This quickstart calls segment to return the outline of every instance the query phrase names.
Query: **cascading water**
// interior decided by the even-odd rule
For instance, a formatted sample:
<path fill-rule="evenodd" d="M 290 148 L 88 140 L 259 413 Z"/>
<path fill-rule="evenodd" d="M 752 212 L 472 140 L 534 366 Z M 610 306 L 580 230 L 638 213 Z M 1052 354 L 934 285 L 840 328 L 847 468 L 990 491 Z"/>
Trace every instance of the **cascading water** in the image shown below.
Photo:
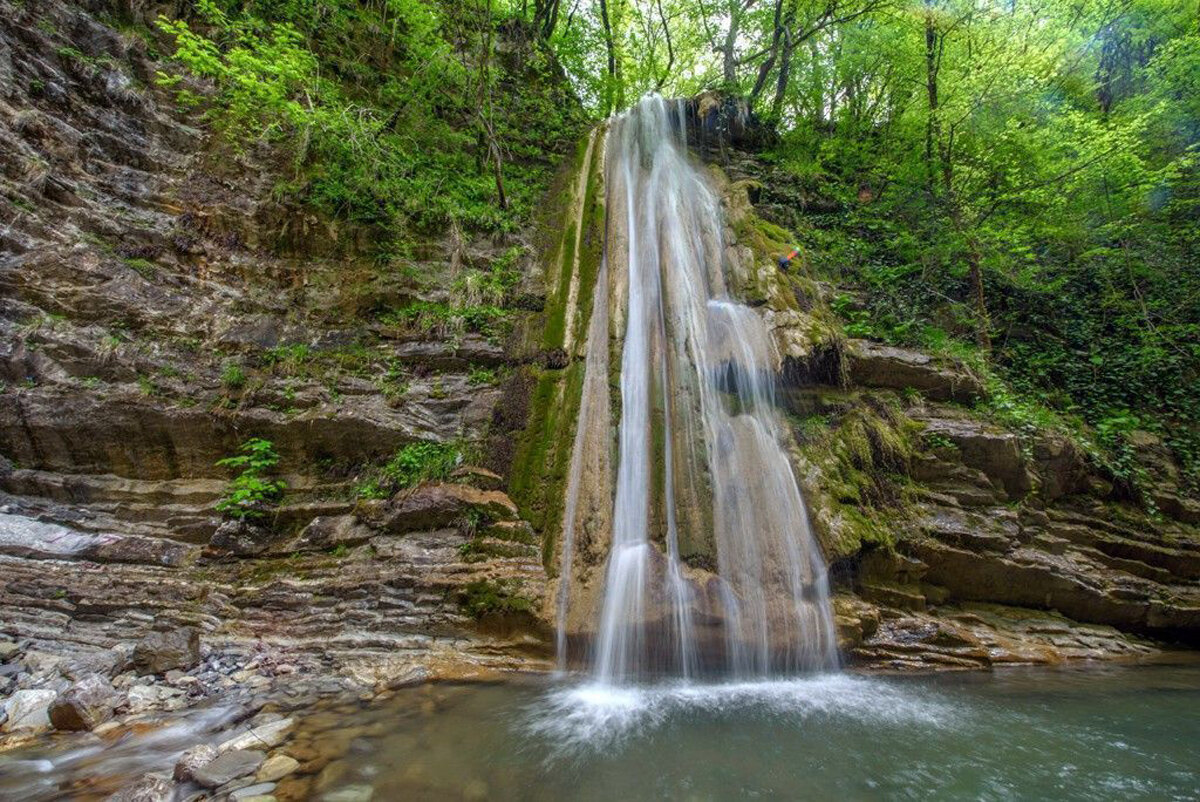
<path fill-rule="evenodd" d="M 826 572 L 785 448 L 786 437 L 775 402 L 776 348 L 762 316 L 730 297 L 726 276 L 723 209 L 704 172 L 687 157 L 684 105 L 652 95 L 610 122 L 604 148 L 607 216 L 604 259 L 598 274 L 567 493 L 559 602 L 560 658 L 565 660 L 567 616 L 580 496 L 588 482 L 589 451 L 609 446 L 588 435 L 602 414 L 607 428 L 610 339 L 619 343 L 619 425 L 609 547 L 590 659 L 592 674 L 603 685 L 654 677 L 689 678 L 701 674 L 748 680 L 835 667 L 837 659 Z M 711 543 L 715 561 L 681 553 L 682 540 Z"/>

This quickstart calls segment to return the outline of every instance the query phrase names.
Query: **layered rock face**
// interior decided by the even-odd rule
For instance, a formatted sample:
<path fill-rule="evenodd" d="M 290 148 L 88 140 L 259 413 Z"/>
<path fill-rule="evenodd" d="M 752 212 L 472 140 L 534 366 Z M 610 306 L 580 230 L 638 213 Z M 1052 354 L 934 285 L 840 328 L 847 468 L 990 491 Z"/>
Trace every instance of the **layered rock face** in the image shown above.
<path fill-rule="evenodd" d="M 156 672 L 162 648 L 139 669 L 132 650 L 147 635 L 194 627 L 203 659 L 245 666 L 254 650 L 276 653 L 272 660 L 370 685 L 447 670 L 450 663 L 511 666 L 538 659 L 544 626 L 534 619 L 544 580 L 538 548 L 503 491 L 504 479 L 484 470 L 460 470 L 446 485 L 411 488 L 394 500 L 360 501 L 363 473 L 414 440 L 480 442 L 487 432 L 500 439 L 524 420 L 493 422 L 500 399 L 511 416 L 527 392 L 520 339 L 383 324 L 374 313 L 418 302 L 445 303 L 462 265 L 486 265 L 523 240 L 438 238 L 415 244 L 409 261 L 382 263 L 368 247 L 370 234 L 274 199 L 278 156 L 267 149 L 238 154 L 211 137 L 156 84 L 155 39 L 129 8 L 100 2 L 79 5 L 51 2 L 0 3 L 0 525 L 0 631 L 14 644 L 17 669 L 0 677 L 0 691 L 48 683 L 59 690 L 78 673 Z M 264 529 L 232 533 L 213 509 L 230 475 L 215 465 L 251 436 L 272 441 L 288 492 Z M 53 667 L 22 660 L 49 653 Z"/>
<path fill-rule="evenodd" d="M 1149 434 L 1140 440 L 1156 470 L 1148 496 L 1158 513 L 1128 501 L 1071 437 L 1053 432 L 1009 432 L 989 420 L 984 381 L 954 359 L 842 337 L 826 303 L 837 290 L 814 280 L 800 260 L 785 274 L 776 259 L 792 248 L 783 229 L 810 210 L 829 211 L 824 201 L 790 192 L 788 180 L 745 150 L 761 140 L 743 107 L 715 96 L 701 96 L 686 106 L 691 144 L 710 167 L 725 213 L 723 264 L 734 296 L 749 303 L 769 326 L 777 355 L 780 411 L 792 421 L 789 447 L 822 549 L 833 567 L 838 628 L 844 657 L 851 663 L 884 669 L 977 668 L 1006 663 L 1051 663 L 1074 659 L 1133 658 L 1200 641 L 1197 502 L 1180 489 L 1178 469 Z M 578 653 L 593 639 L 610 536 L 615 470 L 607 448 L 584 447 L 597 456 L 583 471 L 589 480 L 573 491 L 567 478 L 568 442 L 604 442 L 612 421 L 593 410 L 574 428 L 578 408 L 595 392 L 580 392 L 583 372 L 614 374 L 624 325 L 620 286 L 599 327 L 617 344 L 595 358 L 585 350 L 589 302 L 575 319 L 573 336 L 547 328 L 572 358 L 549 375 L 537 439 L 546 453 L 537 499 L 549 514 L 536 522 L 560 564 L 565 564 L 572 587 L 571 605 L 546 612 L 564 619 L 570 653 Z M 594 149 L 589 149 L 576 174 L 579 188 L 564 239 L 551 261 L 550 298 L 588 296 L 562 288 L 593 283 L 601 232 L 595 198 L 604 197 Z M 712 579 L 718 555 L 705 527 L 688 518 L 686 499 L 680 506 L 679 544 L 690 580 L 699 587 Z M 561 517 L 574 540 L 565 559 L 556 543 L 563 506 L 553 499 L 577 497 Z M 653 538 L 662 563 L 670 546 L 660 533 Z"/>

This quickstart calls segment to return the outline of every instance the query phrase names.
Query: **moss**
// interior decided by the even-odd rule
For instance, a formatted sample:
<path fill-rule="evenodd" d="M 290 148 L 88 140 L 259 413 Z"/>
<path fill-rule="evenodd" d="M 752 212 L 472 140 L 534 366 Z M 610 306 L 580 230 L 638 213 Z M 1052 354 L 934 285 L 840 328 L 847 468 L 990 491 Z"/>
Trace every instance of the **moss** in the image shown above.
<path fill-rule="evenodd" d="M 894 395 L 861 395 L 859 403 L 836 416 L 813 416 L 798 423 L 802 454 L 820 470 L 819 498 L 811 499 L 813 506 L 823 508 L 832 524 L 826 528 L 826 546 L 832 558 L 848 556 L 870 546 L 893 547 L 911 512 L 908 473 L 912 457 L 920 448 L 920 426 L 904 416 Z"/>
<path fill-rule="evenodd" d="M 575 278 L 579 292 L 576 302 L 577 313 L 574 318 L 572 336 L 575 342 L 581 339 L 591 312 L 591 299 L 600 260 L 599 233 L 603 232 L 603 221 L 600 147 L 593 148 L 590 161 L 585 161 L 589 139 L 585 137 L 580 143 L 572 178 L 562 197 L 563 212 L 560 218 L 561 237 L 554 254 L 554 262 L 548 278 L 553 274 L 554 286 L 546 305 L 542 344 L 547 349 L 562 348 L 566 340 L 567 309 L 574 270 L 579 270 Z M 577 208 L 573 194 L 576 179 L 581 171 L 585 172 L 583 195 Z"/>
<path fill-rule="evenodd" d="M 525 556 L 527 551 L 518 544 L 490 542 L 484 539 L 476 538 L 459 547 L 459 553 L 466 561 L 470 563 L 483 561 L 493 557 L 502 558 L 513 558 Z"/>
<path fill-rule="evenodd" d="M 562 370 L 543 370 L 538 377 L 531 402 L 527 426 L 519 441 L 510 480 L 509 491 L 524 517 L 542 537 L 544 562 L 549 570 L 561 522 L 564 492 L 573 444 L 574 424 L 578 409 L 584 371 L 582 363 L 574 362 Z"/>
<path fill-rule="evenodd" d="M 519 584 L 514 580 L 485 580 L 473 581 L 458 592 L 458 604 L 468 613 L 477 619 L 490 615 L 501 615 L 519 613 L 530 613 L 533 608 L 532 602 L 527 598 L 519 594 Z"/>
<path fill-rule="evenodd" d="M 550 572 L 561 522 L 565 490 L 584 375 L 584 363 L 569 358 L 565 368 L 537 371 L 524 428 L 517 439 L 510 474 L 509 493 L 542 539 L 543 560 Z M 603 222 L 601 148 L 598 143 L 587 160 L 587 138 L 580 143 L 574 172 L 556 197 L 563 199 L 563 212 L 559 215 L 561 236 L 554 247 L 546 279 L 553 285 L 543 313 L 540 341 L 547 351 L 562 349 L 567 339 L 567 310 L 573 269 L 577 270 L 576 314 L 572 317 L 572 342 L 581 342 L 588 330 L 601 257 Z M 575 207 L 573 191 L 581 171 L 586 171 L 582 207 Z"/>
<path fill-rule="evenodd" d="M 548 349 L 561 348 L 565 341 L 565 322 L 567 301 L 571 279 L 571 273 L 574 263 L 576 222 L 571 220 L 564 229 L 563 240 L 557 265 L 558 276 L 555 290 L 547 300 L 546 320 L 543 336 L 543 346 Z"/>

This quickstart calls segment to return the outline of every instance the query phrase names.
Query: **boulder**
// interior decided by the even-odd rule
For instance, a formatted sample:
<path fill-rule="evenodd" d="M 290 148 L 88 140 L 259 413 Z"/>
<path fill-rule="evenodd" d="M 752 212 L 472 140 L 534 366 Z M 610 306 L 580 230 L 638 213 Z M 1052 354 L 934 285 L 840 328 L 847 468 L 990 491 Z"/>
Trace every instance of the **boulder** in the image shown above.
<path fill-rule="evenodd" d="M 210 552 L 242 557 L 262 554 L 272 545 L 273 535 L 265 528 L 243 520 L 227 520 L 222 523 L 211 536 L 207 549 Z"/>
<path fill-rule="evenodd" d="M 383 509 L 380 526 L 393 533 L 423 531 L 451 526 L 462 520 L 469 512 L 474 511 L 493 521 L 512 520 L 517 517 L 517 508 L 504 492 L 483 490 L 465 485 L 447 484 L 426 484 L 412 491 L 399 494 Z"/>
<path fill-rule="evenodd" d="M 1020 498 L 1032 488 L 1032 482 L 1016 435 L 971 418 L 970 417 L 931 417 L 924 419 L 926 435 L 937 435 L 952 441 L 958 450 L 958 458 L 964 466 L 984 472 L 994 486 L 1005 491 L 1010 499 Z"/>
<path fill-rule="evenodd" d="M 106 802 L 170 802 L 174 799 L 175 789 L 173 783 L 163 777 L 153 774 L 146 774 L 135 782 L 107 798 Z"/>
<path fill-rule="evenodd" d="M 45 689 L 27 689 L 16 691 L 4 704 L 4 712 L 7 718 L 5 725 L 6 731 L 13 732 L 21 730 L 36 732 L 48 731 L 52 727 L 49 715 L 49 709 L 57 695 L 56 691 Z"/>
<path fill-rule="evenodd" d="M 255 773 L 265 760 L 265 754 L 259 751 L 236 749 L 224 753 L 205 765 L 193 771 L 193 779 L 200 785 L 207 788 L 216 788 L 239 778 L 248 776 Z"/>
<path fill-rule="evenodd" d="M 455 482 L 468 484 L 483 490 L 496 491 L 502 490 L 505 484 L 503 478 L 494 472 L 478 466 L 466 465 L 456 468 L 450 475 L 450 479 Z"/>
<path fill-rule="evenodd" d="M 206 766 L 218 757 L 218 752 L 214 746 L 207 744 L 199 744 L 186 751 L 180 756 L 175 765 L 173 775 L 175 780 L 179 782 L 187 782 L 195 780 L 195 772 Z"/>
<path fill-rule="evenodd" d="M 175 566 L 184 564 L 191 560 L 197 551 L 196 547 L 164 539 L 111 533 L 89 533 L 19 515 L 0 513 L 0 554 L 37 559 L 76 559 L 107 563 L 124 563 Z"/>
<path fill-rule="evenodd" d="M 887 346 L 863 340 L 850 340 L 847 351 L 848 377 L 852 383 L 868 387 L 878 387 L 898 390 L 913 389 L 932 400 L 968 402 L 985 394 L 982 385 L 968 372 L 942 363 L 925 353 Z"/>
<path fill-rule="evenodd" d="M 321 551 L 341 546 L 353 547 L 367 542 L 374 533 L 353 515 L 340 515 L 338 516 L 320 516 L 312 520 L 302 531 L 297 540 L 287 545 L 289 551 Z"/>
<path fill-rule="evenodd" d="M 1051 433 L 1046 433 L 1039 437 L 1033 448 L 1033 458 L 1040 481 L 1038 492 L 1048 502 L 1076 492 L 1084 487 L 1089 473 L 1085 455 L 1066 437 Z"/>
<path fill-rule="evenodd" d="M 161 674 L 173 669 L 187 670 L 200 660 L 199 631 L 191 627 L 181 627 L 175 630 L 151 632 L 135 646 L 132 657 L 132 667 L 141 674 Z"/>
<path fill-rule="evenodd" d="M 98 675 L 92 675 L 79 681 L 55 700 L 49 710 L 50 721 L 58 730 L 89 731 L 108 720 L 112 715 L 118 701 L 116 692 L 105 678 Z"/>
<path fill-rule="evenodd" d="M 275 790 L 276 786 L 275 782 L 266 782 L 244 787 L 231 792 L 230 799 L 234 802 L 243 802 L 268 796 Z"/>
<path fill-rule="evenodd" d="M 277 721 L 262 724 L 223 742 L 217 748 L 219 753 L 253 748 L 258 749 L 269 749 L 283 743 L 294 724 L 294 718 L 285 718 Z"/>
<path fill-rule="evenodd" d="M 286 754 L 278 754 L 269 758 L 259 769 L 255 776 L 256 782 L 275 782 L 296 771 L 300 762 Z"/>

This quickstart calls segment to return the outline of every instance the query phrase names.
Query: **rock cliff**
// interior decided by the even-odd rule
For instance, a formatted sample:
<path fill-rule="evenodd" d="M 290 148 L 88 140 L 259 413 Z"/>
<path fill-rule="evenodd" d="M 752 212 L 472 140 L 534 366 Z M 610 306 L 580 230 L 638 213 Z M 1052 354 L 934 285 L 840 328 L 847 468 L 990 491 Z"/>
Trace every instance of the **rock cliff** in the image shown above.
<path fill-rule="evenodd" d="M 325 218 L 278 195 L 282 162 L 267 144 L 242 153 L 204 131 L 200 109 L 182 110 L 154 80 L 165 45 L 147 25 L 155 10 L 103 3 L 0 2 L 0 516 L 0 586 L 7 669 L 0 677 L 0 693 L 33 686 L 61 689 L 88 672 L 139 684 L 133 646 L 156 633 L 195 628 L 200 651 L 150 706 L 222 693 L 247 683 L 246 667 L 257 685 L 290 684 L 299 675 L 333 678 L 325 687 L 362 687 L 479 669 L 545 664 L 545 625 L 534 618 L 545 581 L 538 547 L 494 473 L 462 463 L 444 482 L 403 489 L 395 498 L 369 482 L 401 446 L 422 442 L 449 443 L 504 470 L 503 443 L 519 425 L 529 351 L 520 341 L 520 288 L 504 299 L 503 324 L 491 327 L 452 320 L 414 321 L 389 310 L 448 307 L 459 275 L 517 255 L 515 268 L 529 274 L 529 234 L 472 238 L 452 229 L 413 243 L 405 258 L 380 259 L 371 230 Z M 215 464 L 252 436 L 272 442 L 287 492 L 263 526 L 240 528 L 213 510 L 231 474 Z"/>

